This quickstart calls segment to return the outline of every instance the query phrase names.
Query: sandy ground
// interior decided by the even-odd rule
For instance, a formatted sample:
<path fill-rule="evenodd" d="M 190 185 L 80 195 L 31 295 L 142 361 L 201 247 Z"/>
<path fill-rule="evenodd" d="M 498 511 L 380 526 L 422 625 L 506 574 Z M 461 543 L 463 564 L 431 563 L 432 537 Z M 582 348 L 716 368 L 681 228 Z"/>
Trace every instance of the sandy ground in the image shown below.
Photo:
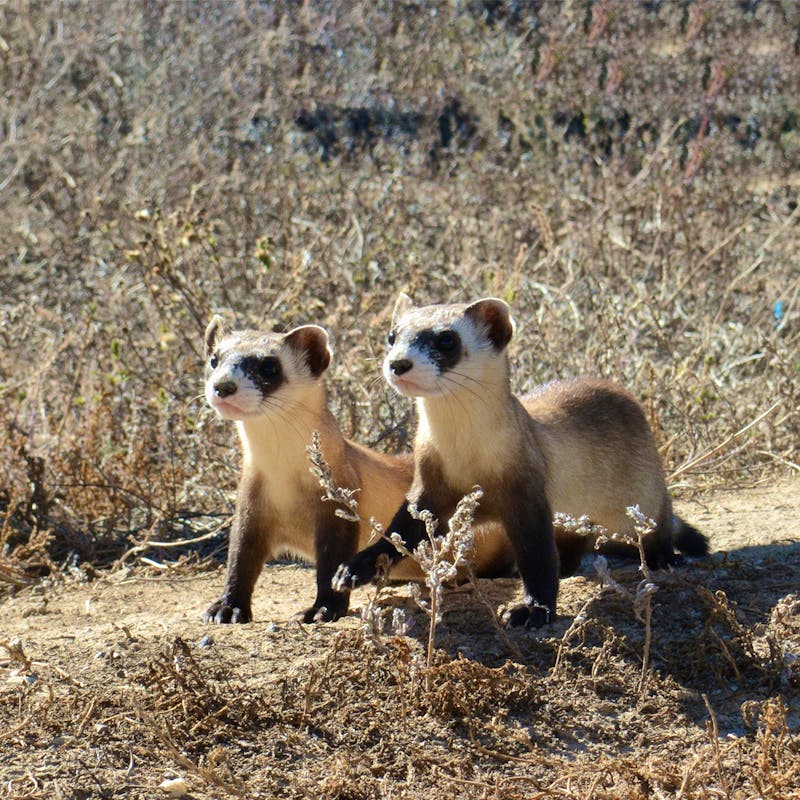
<path fill-rule="evenodd" d="M 135 574 L 125 569 L 86 583 L 72 582 L 22 592 L 4 602 L 4 637 L 21 637 L 33 644 L 41 634 L 47 647 L 55 647 L 58 641 L 73 641 L 78 648 L 84 641 L 90 650 L 92 640 L 123 628 L 149 635 L 199 637 L 211 631 L 220 640 L 249 638 L 252 634 L 274 633 L 275 627 L 295 629 L 291 617 L 308 605 L 314 594 L 314 571 L 305 565 L 275 563 L 264 568 L 254 599 L 254 625 L 210 628 L 201 621 L 202 612 L 222 587 L 223 571 L 177 577 Z M 795 552 L 800 546 L 800 479 L 758 488 L 715 493 L 692 500 L 676 502 L 676 512 L 708 535 L 715 564 L 744 559 L 756 564 L 776 553 Z M 492 593 L 508 600 L 517 596 L 517 581 L 497 581 L 503 589 Z M 350 609 L 355 616 L 373 592 L 365 589 L 354 592 Z M 580 577 L 563 582 L 562 595 L 571 596 L 573 585 L 585 581 Z M 591 565 L 586 563 L 583 576 L 592 576 Z M 336 623 L 323 626 L 322 630 L 336 630 Z M 392 593 L 398 597 L 406 592 L 398 589 Z M 458 590 L 450 596 L 457 604 Z M 346 627 L 348 619 L 337 624 Z"/>
<path fill-rule="evenodd" d="M 334 624 L 301 626 L 290 620 L 313 596 L 313 569 L 292 564 L 267 565 L 253 603 L 256 623 L 244 626 L 206 626 L 200 619 L 222 585 L 222 572 L 153 574 L 138 568 L 103 574 L 94 581 L 62 580 L 50 586 L 33 587 L 3 601 L 0 643 L 0 775 L 11 797 L 149 796 L 164 779 L 189 775 L 191 796 L 304 796 L 322 777 L 294 750 L 285 728 L 292 721 L 296 737 L 324 723 L 312 720 L 317 699 L 332 691 L 330 712 L 364 702 L 368 718 L 371 684 L 377 697 L 396 690 L 397 678 L 374 677 L 361 685 L 352 672 L 342 674 L 349 691 L 355 681 L 362 689 L 351 698 L 320 677 L 341 667 L 336 658 L 358 669 L 373 658 L 365 654 L 359 612 L 374 592 L 360 589 L 353 597 L 351 616 Z M 709 536 L 714 553 L 708 558 L 657 574 L 651 664 L 655 672 L 651 690 L 654 705 L 663 701 L 661 726 L 672 732 L 652 751 L 653 733 L 647 725 L 637 733 L 650 743 L 647 757 L 678 758 L 681 742 L 706 741 L 710 707 L 714 709 L 719 741 L 738 736 L 755 741 L 757 726 L 748 728 L 746 706 L 781 697 L 789 732 L 800 723 L 800 690 L 793 669 L 800 655 L 800 481 L 712 494 L 676 504 L 677 511 Z M 576 750 L 615 759 L 614 764 L 639 745 L 625 736 L 609 735 L 607 705 L 627 696 L 632 708 L 642 708 L 632 688 L 641 665 L 642 627 L 627 602 L 613 593 L 601 595 L 590 564 L 581 575 L 562 582 L 558 621 L 539 633 L 512 632 L 507 640 L 493 627 L 489 612 L 470 587 L 448 594 L 445 619 L 437 632 L 440 661 L 492 670 L 524 670 L 529 687 L 552 670 L 560 646 L 567 649 L 564 709 L 549 712 L 568 715 L 570 702 L 586 714 L 572 740 L 538 733 L 536 718 L 508 722 L 517 712 L 508 697 L 496 698 L 494 729 L 506 724 L 508 736 L 522 726 L 538 753 L 574 763 Z M 282 747 L 272 744 L 264 720 L 243 735 L 230 757 L 230 730 L 223 736 L 207 723 L 214 697 L 255 693 L 270 698 L 270 713 L 280 716 Z M 474 772 L 452 780 L 452 796 L 472 796 L 465 787 L 498 786 L 497 796 L 516 796 L 497 745 L 480 744 L 472 756 Z M 406 784 L 389 771 L 364 796 L 422 796 L 436 781 L 436 770 L 421 770 Z M 416 618 L 411 651 L 422 652 L 427 623 L 400 586 L 380 596 L 383 608 L 402 607 Z M 174 680 L 191 698 L 203 695 L 203 715 L 184 730 L 172 716 L 188 702 L 164 688 Z M 481 590 L 494 608 L 519 596 L 518 581 L 481 581 Z M 258 761 L 271 746 L 279 763 L 285 753 L 291 776 L 282 789 L 271 763 Z M 411 742 L 429 743 L 431 710 L 423 703 Z M 568 700 L 572 685 L 585 673 L 596 682 L 590 696 Z M 397 643 L 371 645 L 379 662 L 397 666 Z M 605 657 L 617 688 L 598 696 L 597 679 Z M 633 590 L 638 579 L 634 566 L 614 571 L 622 584 Z M 568 630 L 582 607 L 590 622 L 573 637 Z M 531 774 L 543 787 L 550 779 L 544 761 Z M 223 744 L 229 756 L 223 769 L 213 755 Z M 768 648 L 783 648 L 784 660 L 778 666 Z M 250 724 L 244 716 L 227 723 L 228 728 Z M 361 770 L 360 760 L 335 769 Z M 465 748 L 476 734 L 458 734 Z M 308 742 L 298 746 L 300 754 L 314 750 Z M 212 675 L 221 694 L 204 682 Z M 337 789 L 321 796 L 348 796 Z"/>

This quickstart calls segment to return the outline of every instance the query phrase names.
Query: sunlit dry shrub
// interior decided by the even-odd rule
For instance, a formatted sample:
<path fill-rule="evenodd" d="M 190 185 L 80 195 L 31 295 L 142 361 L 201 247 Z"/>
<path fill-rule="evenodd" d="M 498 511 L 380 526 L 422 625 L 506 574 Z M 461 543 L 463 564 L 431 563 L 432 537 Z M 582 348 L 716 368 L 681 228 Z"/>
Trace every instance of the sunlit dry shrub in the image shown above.
<path fill-rule="evenodd" d="M 98 539 L 94 559 L 126 547 L 126 536 L 164 515 L 228 510 L 237 471 L 229 434 L 211 423 L 200 399 L 202 329 L 213 311 L 226 311 L 241 323 L 281 329 L 310 321 L 326 325 L 334 334 L 335 358 L 329 377 L 332 407 L 348 436 L 391 449 L 407 447 L 414 431 L 411 411 L 375 378 L 394 296 L 403 287 L 424 303 L 496 294 L 511 302 L 519 330 L 511 351 L 515 389 L 588 371 L 621 381 L 644 401 L 675 488 L 696 489 L 798 469 L 798 388 L 797 174 L 800 163 L 796 98 L 798 8 L 792 4 L 571 3 L 460 4 L 411 13 L 404 5 L 342 2 L 329 12 L 316 4 L 61 4 L 7 5 L 0 9 L 0 80 L 5 88 L 0 159 L 0 196 L 6 215 L 0 238 L 5 267 L 0 274 L 0 393 L 4 406 L 0 448 L 9 469 L 0 497 L 28 498 L 27 465 L 15 442 L 21 436 L 31 457 L 44 459 L 43 486 L 52 502 L 37 526 L 55 528 L 54 548 L 73 549 L 67 529 Z"/>

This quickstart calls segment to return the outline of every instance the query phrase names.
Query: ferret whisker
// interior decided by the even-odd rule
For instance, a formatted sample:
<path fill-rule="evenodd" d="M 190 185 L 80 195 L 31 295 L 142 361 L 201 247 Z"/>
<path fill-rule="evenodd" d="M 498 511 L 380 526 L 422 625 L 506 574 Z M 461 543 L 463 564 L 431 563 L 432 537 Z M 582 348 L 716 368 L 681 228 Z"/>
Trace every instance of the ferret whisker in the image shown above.
<path fill-rule="evenodd" d="M 382 375 L 378 375 L 372 377 L 368 380 L 366 385 L 368 389 L 373 389 L 384 383 L 384 379 Z"/>
<path fill-rule="evenodd" d="M 271 413 L 269 416 L 274 415 L 291 428 L 298 437 L 303 440 L 309 440 L 305 443 L 310 443 L 310 434 L 307 434 L 298 423 L 298 419 L 293 415 L 291 410 L 274 398 L 266 397 L 262 401 L 262 407 L 266 407 Z M 277 437 L 279 442 L 282 442 L 283 437 Z"/>
<path fill-rule="evenodd" d="M 295 411 L 299 411 L 311 418 L 312 420 L 317 418 L 318 414 L 311 406 L 295 398 L 288 398 L 283 400 L 284 403 L 288 403 L 290 407 L 282 406 L 288 410 Z"/>
<path fill-rule="evenodd" d="M 489 386 L 490 387 L 503 386 L 502 382 L 486 379 L 488 378 L 476 378 L 466 373 L 451 369 L 449 373 L 463 378 L 481 387 Z"/>
<path fill-rule="evenodd" d="M 485 395 L 478 392 L 466 385 L 460 384 L 451 378 L 446 373 L 440 376 L 440 380 L 444 381 L 447 386 L 456 386 L 460 389 L 470 394 L 479 400 L 482 404 L 488 408 L 490 408 L 490 406 Z"/>
<path fill-rule="evenodd" d="M 471 425 L 473 422 L 472 412 L 468 405 L 466 405 L 460 397 L 458 393 L 453 391 L 448 385 L 446 380 L 442 381 L 443 376 L 440 376 L 436 383 L 437 387 L 441 390 L 443 395 L 459 406 L 461 410 L 467 417 Z"/>

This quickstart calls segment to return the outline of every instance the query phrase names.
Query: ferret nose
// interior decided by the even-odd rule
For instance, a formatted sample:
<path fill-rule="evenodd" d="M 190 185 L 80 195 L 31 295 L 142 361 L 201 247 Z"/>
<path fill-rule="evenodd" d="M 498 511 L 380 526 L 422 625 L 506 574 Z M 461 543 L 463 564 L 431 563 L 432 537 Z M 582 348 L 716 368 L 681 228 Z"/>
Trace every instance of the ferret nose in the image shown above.
<path fill-rule="evenodd" d="M 228 380 L 229 381 L 221 381 L 214 384 L 214 392 L 218 397 L 223 398 L 227 397 L 235 393 L 238 389 L 236 382 Z"/>
<path fill-rule="evenodd" d="M 398 376 L 402 375 L 409 371 L 413 366 L 413 362 L 408 359 L 397 359 L 389 362 L 389 367 L 392 373 Z"/>

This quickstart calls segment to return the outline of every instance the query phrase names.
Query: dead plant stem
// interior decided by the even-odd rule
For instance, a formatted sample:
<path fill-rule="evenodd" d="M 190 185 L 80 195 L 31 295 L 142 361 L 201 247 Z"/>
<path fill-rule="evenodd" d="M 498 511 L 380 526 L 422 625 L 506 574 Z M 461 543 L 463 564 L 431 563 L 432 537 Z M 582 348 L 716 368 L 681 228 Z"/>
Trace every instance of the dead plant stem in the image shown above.
<path fill-rule="evenodd" d="M 757 417 L 742 428 L 725 438 L 722 442 L 703 453 L 689 460 L 668 475 L 668 484 L 680 475 L 695 468 L 706 461 L 717 453 L 723 450 L 734 441 L 742 436 L 766 418 L 779 407 L 784 403 L 783 399 L 779 399 Z"/>

